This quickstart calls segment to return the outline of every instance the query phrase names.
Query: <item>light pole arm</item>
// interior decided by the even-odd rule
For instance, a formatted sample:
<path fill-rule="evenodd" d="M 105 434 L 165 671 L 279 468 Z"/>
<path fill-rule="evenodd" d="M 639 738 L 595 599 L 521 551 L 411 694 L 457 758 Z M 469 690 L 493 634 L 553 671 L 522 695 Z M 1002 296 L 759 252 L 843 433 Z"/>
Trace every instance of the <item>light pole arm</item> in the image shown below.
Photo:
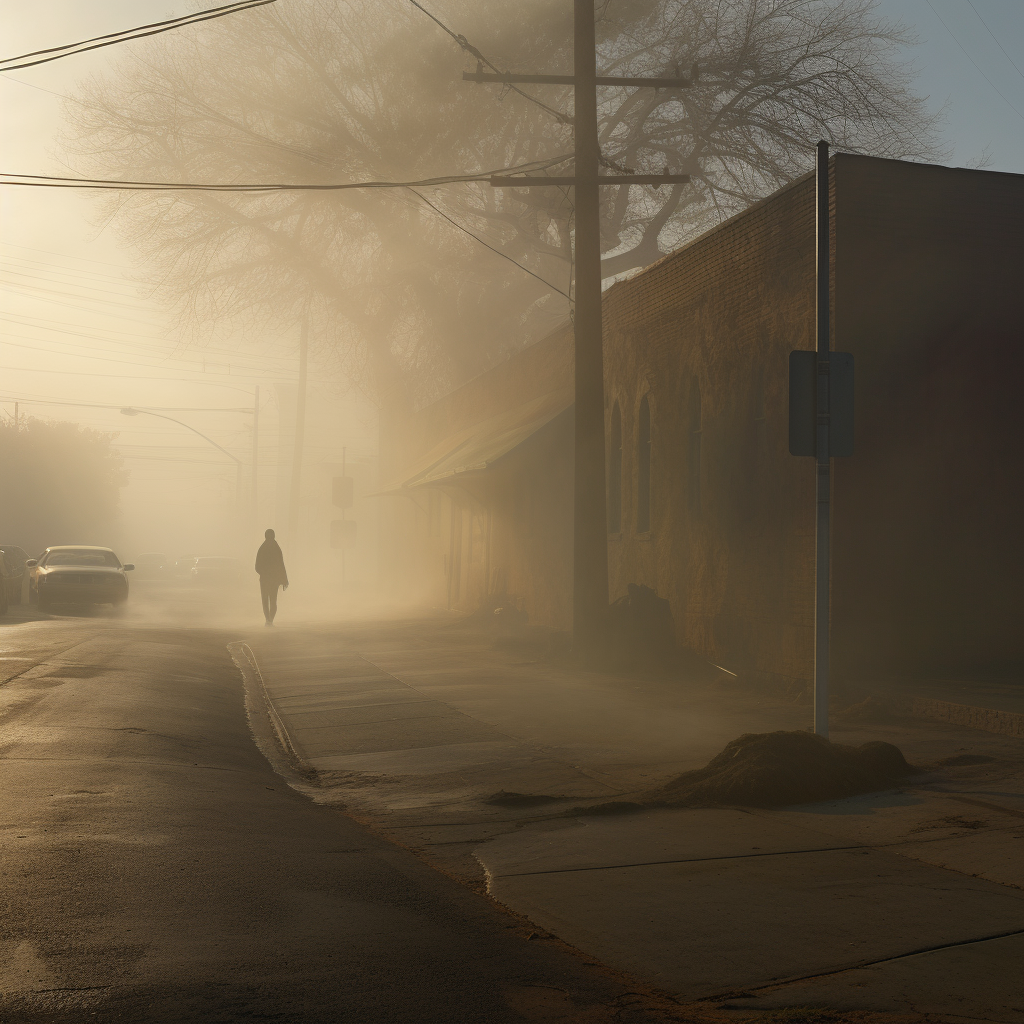
<path fill-rule="evenodd" d="M 241 460 L 209 437 L 188 424 L 184 422 L 162 414 L 143 409 L 129 408 L 125 408 L 121 410 L 123 414 L 131 416 L 141 414 L 149 415 L 164 419 L 184 427 L 202 438 L 231 459 L 239 466 L 241 465 Z"/>

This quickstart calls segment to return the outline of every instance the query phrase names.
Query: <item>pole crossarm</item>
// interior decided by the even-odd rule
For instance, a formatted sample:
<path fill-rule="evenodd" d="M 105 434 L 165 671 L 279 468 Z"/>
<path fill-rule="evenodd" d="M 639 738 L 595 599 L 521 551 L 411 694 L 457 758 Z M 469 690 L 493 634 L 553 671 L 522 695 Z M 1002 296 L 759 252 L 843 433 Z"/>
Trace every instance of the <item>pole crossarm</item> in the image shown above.
<path fill-rule="evenodd" d="M 526 84 L 575 85 L 577 80 L 575 75 L 494 73 L 478 71 L 463 73 L 463 80 L 481 83 L 514 84 Z M 667 89 L 681 89 L 690 88 L 693 84 L 693 78 L 650 78 L 603 76 L 598 76 L 593 80 L 597 86 L 662 88 Z"/>
<path fill-rule="evenodd" d="M 636 175 L 599 175 L 596 179 L 597 185 L 648 185 L 659 186 L 667 184 L 685 184 L 691 181 L 690 175 L 680 174 L 672 174 L 650 175 L 638 174 Z M 522 188 L 556 186 L 575 186 L 578 179 L 574 176 L 543 176 L 535 177 L 491 176 L 488 183 L 493 187 Z"/>

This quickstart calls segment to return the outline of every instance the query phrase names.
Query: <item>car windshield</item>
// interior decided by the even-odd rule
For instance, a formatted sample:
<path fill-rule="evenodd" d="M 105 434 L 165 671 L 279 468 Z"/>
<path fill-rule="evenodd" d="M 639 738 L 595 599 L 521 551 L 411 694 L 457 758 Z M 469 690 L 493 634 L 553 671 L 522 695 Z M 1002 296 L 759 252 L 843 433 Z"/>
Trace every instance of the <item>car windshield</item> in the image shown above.
<path fill-rule="evenodd" d="M 108 550 L 83 548 L 79 549 L 70 548 L 50 551 L 41 563 L 46 566 L 70 566 L 107 567 L 120 568 L 120 563 L 115 554 Z"/>

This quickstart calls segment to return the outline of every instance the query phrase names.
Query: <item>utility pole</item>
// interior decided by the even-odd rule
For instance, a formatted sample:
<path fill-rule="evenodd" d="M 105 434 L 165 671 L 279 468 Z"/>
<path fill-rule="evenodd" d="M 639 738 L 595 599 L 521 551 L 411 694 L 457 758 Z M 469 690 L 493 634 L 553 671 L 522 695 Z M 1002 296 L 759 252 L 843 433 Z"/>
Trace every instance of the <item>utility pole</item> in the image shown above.
<path fill-rule="evenodd" d="M 259 433 L 260 388 L 256 384 L 254 396 L 252 440 L 251 475 L 251 501 L 253 528 L 256 528 L 258 521 L 258 469 Z"/>
<path fill-rule="evenodd" d="M 599 654 L 604 644 L 608 597 L 605 442 L 600 217 L 600 186 L 612 185 L 688 183 L 689 175 L 600 175 L 601 158 L 597 120 L 597 86 L 685 88 L 693 84 L 690 78 L 623 78 L 597 75 L 594 0 L 574 0 L 574 72 L 573 76 L 533 74 L 464 73 L 463 79 L 480 83 L 573 85 L 575 97 L 575 174 L 567 177 L 543 176 L 535 177 L 493 176 L 490 185 L 507 188 L 570 186 L 574 189 L 575 225 L 575 388 L 573 602 L 573 649 L 588 658 Z"/>
<path fill-rule="evenodd" d="M 345 561 L 345 547 L 343 543 L 341 550 L 341 581 L 343 588 L 345 583 L 346 570 Z M 347 446 L 343 446 L 342 473 L 342 477 L 344 480 L 347 476 L 346 458 L 347 452 Z M 342 510 L 342 521 L 344 522 L 346 518 L 346 509 L 343 505 Z M 344 535 L 345 527 L 342 527 L 342 534 Z"/>
<path fill-rule="evenodd" d="M 290 542 L 295 545 L 297 541 L 299 515 L 302 461 L 304 441 L 308 344 L 308 318 L 304 317 L 301 325 L 299 351 L 299 375 L 296 406 L 296 421 L 293 451 L 288 529 Z"/>

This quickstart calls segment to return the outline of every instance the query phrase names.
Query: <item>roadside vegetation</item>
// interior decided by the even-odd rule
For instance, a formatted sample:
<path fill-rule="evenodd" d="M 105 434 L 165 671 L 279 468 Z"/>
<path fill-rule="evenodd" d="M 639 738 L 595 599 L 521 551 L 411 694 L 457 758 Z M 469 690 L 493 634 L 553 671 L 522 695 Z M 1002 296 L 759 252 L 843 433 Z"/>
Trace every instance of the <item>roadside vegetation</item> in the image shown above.
<path fill-rule="evenodd" d="M 0 523 L 4 542 L 17 544 L 33 555 L 47 545 L 67 543 L 110 544 L 116 535 L 120 519 L 120 491 L 129 478 L 119 453 L 111 446 L 116 435 L 85 428 L 73 423 L 30 418 L 17 429 L 13 423 L 0 422 Z"/>

